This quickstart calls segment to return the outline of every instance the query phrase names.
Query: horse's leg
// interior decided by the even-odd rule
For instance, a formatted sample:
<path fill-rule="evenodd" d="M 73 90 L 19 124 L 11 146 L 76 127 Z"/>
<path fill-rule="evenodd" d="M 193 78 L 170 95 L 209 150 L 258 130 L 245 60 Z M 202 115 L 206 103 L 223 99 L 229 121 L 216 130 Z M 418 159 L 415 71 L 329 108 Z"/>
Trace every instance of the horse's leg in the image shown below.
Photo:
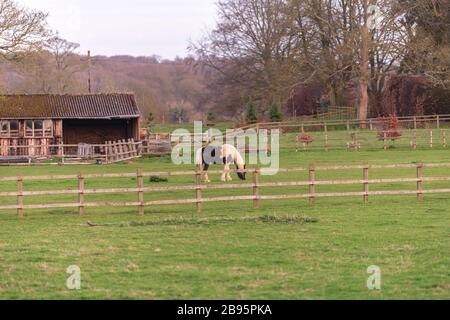
<path fill-rule="evenodd" d="M 224 182 L 226 181 L 226 166 L 225 164 L 221 177 L 221 181 Z"/>
<path fill-rule="evenodd" d="M 223 179 L 225 179 L 221 181 L 232 181 L 232 179 L 230 173 L 230 168 L 229 163 L 226 163 L 224 166 Z"/>
<path fill-rule="evenodd" d="M 228 163 L 227 166 L 227 181 L 231 181 L 233 180 L 230 173 L 230 168 Z"/>
<path fill-rule="evenodd" d="M 226 181 L 230 181 L 228 180 L 229 172 L 229 165 L 225 160 L 224 158 L 224 167 L 221 179 L 221 181 L 225 182 Z"/>
<path fill-rule="evenodd" d="M 209 179 L 208 174 L 207 170 L 208 172 L 209 165 L 205 163 L 204 165 L 203 163 L 203 170 L 202 170 L 204 182 L 206 183 L 210 183 L 211 181 Z"/>
<path fill-rule="evenodd" d="M 227 172 L 227 181 L 231 181 L 233 180 L 230 173 L 230 164 L 231 164 L 233 160 L 229 155 L 229 157 L 225 159 L 226 166 Z"/>

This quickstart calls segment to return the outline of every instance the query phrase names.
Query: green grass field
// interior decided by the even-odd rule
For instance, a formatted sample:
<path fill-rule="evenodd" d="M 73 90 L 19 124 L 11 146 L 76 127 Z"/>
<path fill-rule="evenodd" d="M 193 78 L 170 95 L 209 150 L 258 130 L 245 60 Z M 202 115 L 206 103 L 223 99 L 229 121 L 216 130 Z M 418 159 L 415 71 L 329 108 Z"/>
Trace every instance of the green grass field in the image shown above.
<path fill-rule="evenodd" d="M 204 204 L 204 214 L 196 214 L 195 205 L 147 207 L 145 217 L 139 217 L 135 208 L 88 208 L 84 217 L 78 217 L 76 209 L 28 210 L 23 220 L 19 220 L 14 211 L 0 211 L 0 299 L 278 299 L 450 299 L 450 198 L 449 194 L 426 195 L 423 202 L 418 202 L 415 196 L 371 197 L 369 205 L 364 205 L 361 198 L 319 198 L 313 207 L 303 200 L 262 201 L 260 209 L 253 211 L 251 201 Z M 293 135 L 282 137 L 280 160 L 282 168 L 305 166 L 312 161 L 321 164 L 359 164 L 364 161 L 374 164 L 429 162 L 450 162 L 450 151 L 442 148 L 411 150 L 407 148 L 396 148 L 386 151 L 374 149 L 360 151 L 294 152 Z M 139 168 L 148 171 L 193 169 L 188 166 L 174 167 L 169 157 L 141 159 L 124 164 L 79 166 L 0 167 L 0 176 L 111 172 L 135 172 Z M 24 182 L 24 190 L 78 189 L 76 181 Z M 86 180 L 86 188 L 136 186 L 136 179 Z M 66 267 L 77 264 L 81 269 L 81 290 L 67 290 L 66 285 Z M 382 275 L 382 290 L 367 290 L 367 268 L 372 265 L 380 266 Z M 361 178 L 361 171 L 317 172 L 317 180 Z M 410 169 L 371 170 L 371 177 L 414 177 L 415 171 Z M 193 191 L 146 193 L 146 200 L 192 198 Z M 136 195 L 111 194 L 107 195 L 86 195 L 86 201 L 135 201 Z M 59 202 L 76 201 L 76 196 L 26 197 L 26 203 Z M 167 186 L 193 183 L 193 177 L 168 177 L 169 182 L 153 183 L 146 179 L 145 186 Z M 262 177 L 261 181 L 293 181 L 306 179 L 306 173 Z M 251 190 L 206 190 L 204 196 L 218 196 L 251 194 Z M 371 187 L 371 190 L 414 189 L 414 183 L 383 184 Z M 301 187 L 263 189 L 260 194 L 296 193 L 308 191 Z M 361 186 L 319 186 L 316 191 L 361 191 Z M 425 176 L 449 176 L 450 168 L 426 169 Z M 426 183 L 426 188 L 448 188 L 448 182 Z M 16 184 L 3 182 L 0 186 L 0 191 L 14 191 Z M 1 204 L 14 204 L 16 199 L 1 197 Z M 219 183 L 219 176 L 212 176 L 213 183 Z M 101 226 L 88 227 L 88 220 Z"/>

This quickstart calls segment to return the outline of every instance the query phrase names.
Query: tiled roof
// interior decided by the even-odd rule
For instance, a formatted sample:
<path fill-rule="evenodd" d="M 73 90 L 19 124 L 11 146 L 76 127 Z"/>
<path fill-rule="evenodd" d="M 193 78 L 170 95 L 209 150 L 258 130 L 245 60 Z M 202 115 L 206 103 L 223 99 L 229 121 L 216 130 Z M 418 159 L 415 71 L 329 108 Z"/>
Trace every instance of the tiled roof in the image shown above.
<path fill-rule="evenodd" d="M 69 95 L 53 95 L 49 94 L 27 95 L 0 95 L 0 118 L 6 119 L 45 118 L 70 119 L 98 119 L 121 118 L 135 118 L 140 116 L 140 114 L 134 95 L 127 93 L 116 93 L 112 94 L 91 94 Z"/>

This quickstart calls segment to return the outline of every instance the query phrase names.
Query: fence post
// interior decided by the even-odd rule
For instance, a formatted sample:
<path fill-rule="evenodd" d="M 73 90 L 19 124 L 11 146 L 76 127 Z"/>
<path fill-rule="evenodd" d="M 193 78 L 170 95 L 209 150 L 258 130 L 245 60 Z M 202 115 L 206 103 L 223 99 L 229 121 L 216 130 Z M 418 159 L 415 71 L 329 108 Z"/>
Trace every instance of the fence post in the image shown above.
<path fill-rule="evenodd" d="M 387 150 L 387 134 L 385 130 L 383 133 L 383 140 L 384 150 Z"/>
<path fill-rule="evenodd" d="M 61 163 L 64 164 L 65 163 L 65 159 L 66 157 L 64 151 L 64 146 L 62 146 L 63 152 L 62 158 L 61 159 Z"/>
<path fill-rule="evenodd" d="M 438 115 L 437 114 L 436 119 L 437 129 L 440 129 L 440 116 Z"/>
<path fill-rule="evenodd" d="M 108 156 L 109 150 L 108 145 L 108 141 L 105 141 L 104 147 L 105 155 L 105 163 L 108 163 Z"/>
<path fill-rule="evenodd" d="M 309 204 L 311 205 L 315 203 L 315 196 L 314 198 L 315 190 L 315 164 L 310 164 L 309 167 L 309 193 L 310 195 L 309 200 Z"/>
<path fill-rule="evenodd" d="M 111 162 L 115 162 L 117 159 L 117 147 L 115 142 L 113 141 L 110 142 L 111 158 Z"/>
<path fill-rule="evenodd" d="M 417 118 L 415 115 L 413 118 L 414 128 L 414 130 L 417 130 Z"/>
<path fill-rule="evenodd" d="M 22 176 L 18 176 L 17 179 L 17 206 L 18 206 L 17 210 L 17 214 L 19 218 L 23 218 L 24 216 L 23 207 L 24 203 L 23 196 L 23 178 Z"/>
<path fill-rule="evenodd" d="M 62 157 L 63 159 L 64 157 L 64 150 L 63 143 L 60 141 L 58 145 L 58 156 Z"/>
<path fill-rule="evenodd" d="M 120 161 L 122 156 L 122 147 L 121 140 L 117 140 L 116 143 L 116 152 L 117 150 L 116 157 L 116 161 Z"/>
<path fill-rule="evenodd" d="M 369 128 L 371 132 L 373 129 L 373 124 L 372 119 L 369 119 Z"/>
<path fill-rule="evenodd" d="M 369 201 L 369 194 L 368 196 L 369 188 L 369 164 L 366 162 L 364 165 L 363 171 L 363 175 L 364 183 L 363 182 L 364 190 L 364 194 L 365 192 L 363 199 L 365 204 L 367 204 Z"/>
<path fill-rule="evenodd" d="M 422 194 L 423 188 L 423 163 L 418 163 L 417 166 L 417 198 L 419 201 L 423 200 L 423 192 Z"/>
<path fill-rule="evenodd" d="M 144 185 L 143 180 L 143 176 L 142 171 L 143 170 L 139 169 L 137 171 L 137 184 L 138 190 L 139 214 L 140 216 L 144 216 L 145 211 L 144 196 L 143 187 Z"/>
<path fill-rule="evenodd" d="M 443 145 L 446 149 L 447 145 L 447 137 L 445 129 L 442 133 L 443 135 Z"/>
<path fill-rule="evenodd" d="M 118 159 L 119 161 L 122 160 L 123 156 L 123 145 L 122 140 L 118 140 Z"/>
<path fill-rule="evenodd" d="M 82 174 L 80 173 L 78 176 L 78 183 L 79 191 L 78 189 L 79 195 L 79 215 L 82 216 L 84 215 L 84 178 Z"/>
<path fill-rule="evenodd" d="M 131 143 L 131 139 L 126 139 L 124 140 L 125 144 L 126 154 L 126 158 L 129 158 L 133 156 L 133 152 Z"/>
<path fill-rule="evenodd" d="M 430 130 L 430 148 L 433 148 L 433 132 L 434 131 Z"/>
<path fill-rule="evenodd" d="M 135 155 L 134 144 L 134 140 L 130 138 L 129 140 L 128 138 L 128 145 L 130 157 L 134 157 Z"/>
<path fill-rule="evenodd" d="M 348 120 L 346 123 L 347 131 L 350 131 L 350 124 Z"/>
<path fill-rule="evenodd" d="M 124 159 L 131 157 L 130 156 L 130 145 L 129 140 L 125 139 L 121 140 L 123 141 L 123 145 Z"/>
<path fill-rule="evenodd" d="M 196 168 L 195 176 L 196 186 L 195 191 L 196 189 L 196 203 L 197 213 L 201 213 L 202 211 L 202 195 L 201 176 L 202 173 L 201 166 L 197 165 Z"/>
<path fill-rule="evenodd" d="M 123 139 L 121 140 L 120 141 L 121 155 L 121 159 L 126 159 L 128 156 L 127 146 L 126 141 L 127 140 Z"/>
<path fill-rule="evenodd" d="M 109 147 L 108 145 L 109 151 L 109 161 L 110 163 L 114 162 L 115 158 L 114 159 L 115 153 L 115 148 L 113 144 L 113 141 L 109 141 Z"/>
<path fill-rule="evenodd" d="M 257 168 L 255 168 L 253 172 L 253 207 L 254 209 L 258 209 L 259 207 L 259 169 Z"/>
<path fill-rule="evenodd" d="M 110 158 L 111 159 L 110 162 L 114 162 L 114 161 L 118 159 L 116 159 L 117 151 L 116 146 L 114 141 L 111 141 L 110 144 L 111 155 Z"/>
<path fill-rule="evenodd" d="M 128 151 L 128 157 L 133 157 L 134 155 L 133 145 L 130 137 L 127 141 Z"/>
<path fill-rule="evenodd" d="M 416 150 L 417 148 L 417 133 L 414 129 L 413 136 L 413 149 Z"/>
<path fill-rule="evenodd" d="M 108 141 L 105 141 L 104 147 L 105 155 L 105 163 L 108 163 L 109 158 L 108 157 L 109 154 Z"/>
<path fill-rule="evenodd" d="M 130 141 L 131 144 L 132 156 L 138 156 L 139 154 L 138 155 L 138 150 L 136 141 L 135 141 L 133 137 Z"/>

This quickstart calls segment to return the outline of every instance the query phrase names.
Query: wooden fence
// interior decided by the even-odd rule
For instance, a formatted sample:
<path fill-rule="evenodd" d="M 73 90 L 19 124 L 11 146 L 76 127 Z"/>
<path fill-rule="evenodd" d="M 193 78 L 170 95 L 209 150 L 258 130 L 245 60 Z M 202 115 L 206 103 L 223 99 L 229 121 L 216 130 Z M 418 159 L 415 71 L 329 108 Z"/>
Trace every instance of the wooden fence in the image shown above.
<path fill-rule="evenodd" d="M 135 158 L 140 157 L 141 153 L 141 142 L 135 142 L 134 139 L 129 139 L 127 140 L 123 139 L 115 142 L 107 141 L 105 144 L 105 161 L 108 163 L 112 163 L 121 161 L 128 160 Z"/>
<path fill-rule="evenodd" d="M 253 128 L 257 130 L 264 129 L 281 129 L 285 132 L 292 131 L 302 132 L 313 131 L 326 131 L 339 130 L 354 131 L 362 127 L 371 130 L 380 130 L 389 122 L 389 118 L 369 118 L 371 119 L 361 120 L 356 119 L 350 120 L 306 120 L 298 119 L 293 121 L 273 122 L 261 122 L 243 127 L 241 129 L 246 129 Z M 403 117 L 397 117 L 400 128 L 417 129 L 424 128 L 429 129 L 434 128 L 439 129 L 445 124 L 450 122 L 450 115 L 446 114 L 440 115 L 413 116 Z"/>
<path fill-rule="evenodd" d="M 0 157 L 1 162 L 5 164 L 12 163 L 25 163 L 29 164 L 33 161 L 47 160 L 53 158 L 60 159 L 62 163 L 69 161 L 76 161 L 89 159 L 105 161 L 107 163 L 122 161 L 138 157 L 140 157 L 142 150 L 142 143 L 133 141 L 135 139 L 125 139 L 117 141 L 108 141 L 104 144 L 88 144 L 82 143 L 78 144 L 36 145 L 26 145 L 6 146 L 0 147 L 8 150 L 7 154 L 13 155 Z"/>
<path fill-rule="evenodd" d="M 357 119 L 349 120 L 331 120 L 324 118 L 325 119 L 307 120 L 298 119 L 293 121 L 273 122 L 260 122 L 250 124 L 233 129 L 237 132 L 251 129 L 257 132 L 262 129 L 280 129 L 281 133 L 298 132 L 296 133 L 315 132 L 319 132 L 346 131 L 352 133 L 356 132 L 375 131 L 383 131 L 389 122 L 389 118 L 373 118 L 362 121 Z M 444 114 L 439 115 L 414 116 L 404 117 L 398 117 L 399 129 L 440 129 L 450 124 L 450 115 Z M 176 143 L 181 141 L 181 134 L 163 133 L 150 133 L 146 139 L 148 143 L 144 141 L 144 152 L 153 153 L 162 153 L 157 150 L 160 148 L 161 141 L 165 141 L 166 145 L 173 142 Z M 196 136 L 192 133 L 190 136 L 192 140 L 195 138 L 200 139 L 204 142 L 208 142 L 215 138 L 219 138 L 226 139 L 225 134 L 218 136 L 210 135 L 206 132 Z M 167 145 L 163 153 L 168 154 Z M 360 130 L 362 126 L 366 130 Z"/>
<path fill-rule="evenodd" d="M 169 133 L 160 134 L 156 133 L 149 133 L 142 142 L 142 153 L 149 155 L 170 155 L 172 150 L 171 134 Z"/>
<path fill-rule="evenodd" d="M 368 203 L 370 196 L 393 195 L 416 195 L 420 201 L 424 194 L 441 193 L 450 193 L 450 188 L 432 189 L 425 189 L 424 182 L 445 182 L 450 181 L 450 176 L 432 177 L 424 177 L 424 168 L 435 168 L 450 167 L 450 163 L 430 164 L 425 165 L 421 163 L 413 164 L 375 165 L 365 164 L 361 165 L 347 166 L 317 166 L 312 164 L 307 167 L 284 169 L 278 169 L 280 173 L 308 172 L 308 179 L 303 181 L 295 181 L 261 182 L 261 169 L 255 168 L 245 170 L 252 175 L 252 183 L 242 183 L 210 185 L 203 185 L 200 180 L 202 173 L 198 167 L 195 171 L 156 172 L 119 173 L 111 174 L 66 175 L 50 176 L 6 177 L 0 178 L 0 182 L 17 182 L 17 190 L 12 192 L 0 192 L 0 197 L 16 197 L 16 205 L 0 205 L 0 210 L 16 210 L 19 217 L 24 217 L 24 210 L 33 209 L 68 208 L 78 208 L 79 215 L 84 215 L 85 208 L 118 206 L 127 207 L 133 206 L 137 207 L 140 215 L 144 215 L 145 207 L 151 206 L 166 205 L 195 204 L 198 213 L 202 212 L 202 203 L 225 201 L 240 201 L 245 200 L 252 201 L 254 209 L 258 208 L 261 200 L 302 199 L 308 199 L 309 204 L 314 204 L 317 198 L 326 197 L 361 197 L 364 203 Z M 23 185 L 24 181 L 45 181 L 48 180 L 72 180 L 77 183 L 77 190 L 59 190 L 25 191 Z M 104 179 L 107 178 L 136 178 L 136 187 L 130 188 L 117 188 L 91 189 L 85 188 L 85 179 Z M 193 176 L 195 182 L 190 185 L 158 187 L 144 187 L 144 177 L 159 176 L 187 176 Z M 45 196 L 48 195 L 78 195 L 78 201 L 73 203 L 33 204 L 25 204 L 25 198 L 33 196 Z M 360 170 L 362 179 L 344 180 L 318 180 L 315 175 L 319 171 L 335 171 L 337 170 Z M 85 202 L 85 195 L 100 194 L 113 194 L 111 193 L 136 194 L 136 201 L 126 202 Z M 393 169 L 397 171 L 401 168 L 415 169 L 415 176 L 408 178 L 370 178 L 370 170 L 375 169 Z M 161 200 L 145 201 L 145 192 L 161 192 L 184 191 L 192 190 L 194 198 L 170 200 Z M 203 191 L 220 189 L 244 189 L 251 190 L 251 195 L 213 197 L 204 197 Z M 303 186 L 308 188 L 308 192 L 290 194 L 260 195 L 261 188 L 298 187 Z M 415 183 L 415 190 L 390 190 L 370 191 L 370 185 L 401 183 L 407 182 Z M 337 186 L 351 185 L 361 185 L 361 192 L 318 192 L 317 187 L 324 186 Z M 220 171 L 210 171 L 209 173 L 220 173 Z"/>
<path fill-rule="evenodd" d="M 313 133 L 308 133 L 298 134 L 295 138 L 295 148 L 297 152 L 300 150 L 327 150 L 337 149 L 358 150 L 366 148 L 381 148 L 385 150 L 393 146 L 398 147 L 405 147 L 415 149 L 421 146 L 432 148 L 439 146 L 447 148 L 449 144 L 450 133 L 446 130 L 400 130 L 401 135 L 391 138 L 397 132 L 387 131 L 379 131 L 379 132 L 365 131 L 331 132 L 327 131 L 319 134 Z"/>
<path fill-rule="evenodd" d="M 352 107 L 337 107 L 339 106 L 331 107 L 332 106 L 328 107 L 326 112 L 319 113 L 314 117 L 318 120 L 325 120 L 329 121 L 334 120 L 340 120 L 355 119 L 357 116 L 356 108 Z"/>

